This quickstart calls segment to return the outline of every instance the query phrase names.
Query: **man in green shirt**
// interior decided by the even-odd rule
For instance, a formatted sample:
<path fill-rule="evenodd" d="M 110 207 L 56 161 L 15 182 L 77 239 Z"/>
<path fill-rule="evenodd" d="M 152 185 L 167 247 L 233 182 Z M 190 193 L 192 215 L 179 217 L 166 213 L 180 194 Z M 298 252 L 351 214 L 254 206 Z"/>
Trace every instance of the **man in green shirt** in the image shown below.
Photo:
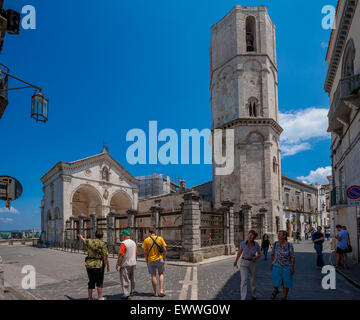
<path fill-rule="evenodd" d="M 95 235 L 96 239 L 85 239 L 82 235 L 78 235 L 88 249 L 88 255 L 85 260 L 85 264 L 87 271 L 89 279 L 88 286 L 88 299 L 93 301 L 93 292 L 96 284 L 98 295 L 98 300 L 105 300 L 102 296 L 103 285 L 105 268 L 105 263 L 107 267 L 107 272 L 111 271 L 108 258 L 108 250 L 106 244 L 101 240 L 103 237 L 103 233 L 101 230 L 97 230 Z"/>

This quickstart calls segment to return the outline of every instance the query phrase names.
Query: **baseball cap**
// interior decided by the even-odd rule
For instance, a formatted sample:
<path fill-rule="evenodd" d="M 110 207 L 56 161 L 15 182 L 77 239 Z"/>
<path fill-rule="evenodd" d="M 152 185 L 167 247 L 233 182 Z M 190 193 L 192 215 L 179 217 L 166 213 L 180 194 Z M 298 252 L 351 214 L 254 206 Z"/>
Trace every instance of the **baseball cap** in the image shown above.
<path fill-rule="evenodd" d="M 120 235 L 130 236 L 130 232 L 127 230 L 122 230 L 124 231 L 120 232 Z"/>

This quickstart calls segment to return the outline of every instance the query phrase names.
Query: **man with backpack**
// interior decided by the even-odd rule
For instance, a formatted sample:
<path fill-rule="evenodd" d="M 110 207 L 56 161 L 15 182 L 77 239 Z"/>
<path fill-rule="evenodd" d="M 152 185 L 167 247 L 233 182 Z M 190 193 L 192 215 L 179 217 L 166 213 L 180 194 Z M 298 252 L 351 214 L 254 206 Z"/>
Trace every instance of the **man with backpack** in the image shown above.
<path fill-rule="evenodd" d="M 149 273 L 151 277 L 153 289 L 153 296 L 158 297 L 165 297 L 164 284 L 164 275 L 166 255 L 166 244 L 164 240 L 161 236 L 156 236 L 156 227 L 150 227 L 149 230 L 150 236 L 143 241 L 142 247 L 144 250 L 145 260 L 147 263 Z M 158 271 L 159 277 L 160 291 L 158 295 L 157 288 L 157 279 L 156 275 Z"/>

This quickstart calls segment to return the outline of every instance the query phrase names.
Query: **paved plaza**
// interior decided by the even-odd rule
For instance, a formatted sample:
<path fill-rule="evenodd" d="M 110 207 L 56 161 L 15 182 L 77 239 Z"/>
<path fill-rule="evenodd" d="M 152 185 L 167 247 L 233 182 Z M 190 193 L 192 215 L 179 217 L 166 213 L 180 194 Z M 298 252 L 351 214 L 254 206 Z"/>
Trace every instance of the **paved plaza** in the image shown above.
<path fill-rule="evenodd" d="M 64 252 L 56 250 L 21 246 L 0 247 L 0 254 L 3 258 L 5 270 L 5 284 L 7 288 L 7 299 L 67 300 L 82 300 L 87 298 L 87 275 L 84 266 L 85 255 L 81 254 Z M 167 296 L 162 299 L 181 300 L 240 300 L 240 273 L 233 268 L 234 256 L 215 260 L 199 265 L 189 265 L 181 266 L 169 263 L 166 268 L 166 290 Z M 294 280 L 294 289 L 290 291 L 289 299 L 294 300 L 356 300 L 360 299 L 360 289 L 356 288 L 340 275 L 337 275 L 336 290 L 324 290 L 321 286 L 322 275 L 320 270 L 315 269 L 315 255 L 311 241 L 304 241 L 300 244 L 295 244 L 296 258 L 296 268 Z M 152 297 L 152 289 L 145 262 L 139 261 L 136 272 L 136 293 L 133 300 L 161 299 Z M 272 290 L 271 274 L 269 269 L 270 263 L 261 258 L 258 263 L 257 281 L 258 297 L 262 300 L 269 300 Z M 116 259 L 110 258 L 111 272 L 106 274 L 104 285 L 104 296 L 109 300 L 117 300 L 122 298 L 119 276 L 115 269 Z M 37 274 L 37 288 L 33 290 L 21 290 L 21 280 L 24 275 L 20 272 L 24 265 L 31 265 L 35 267 Z M 329 261 L 330 244 L 325 242 L 325 264 Z"/>

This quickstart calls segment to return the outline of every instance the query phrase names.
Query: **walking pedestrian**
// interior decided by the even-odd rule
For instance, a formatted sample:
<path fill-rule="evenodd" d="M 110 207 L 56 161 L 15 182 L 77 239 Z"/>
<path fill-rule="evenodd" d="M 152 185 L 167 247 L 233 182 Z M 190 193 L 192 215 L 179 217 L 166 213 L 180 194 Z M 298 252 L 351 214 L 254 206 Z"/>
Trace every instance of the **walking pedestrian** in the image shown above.
<path fill-rule="evenodd" d="M 130 232 L 127 230 L 125 230 L 120 233 L 121 239 L 119 254 L 116 266 L 117 272 L 120 267 L 120 280 L 123 291 L 123 300 L 129 300 L 133 296 L 135 289 L 135 278 L 136 262 L 137 248 L 136 244 L 130 237 Z"/>
<path fill-rule="evenodd" d="M 314 249 L 316 250 L 317 256 L 317 268 L 322 269 L 323 265 L 324 267 L 323 254 L 323 249 L 324 235 L 322 232 L 322 228 L 323 227 L 319 226 L 317 227 L 317 231 L 313 233 L 312 238 L 312 239 L 314 243 Z"/>
<path fill-rule="evenodd" d="M 241 300 L 246 300 L 247 292 L 247 287 L 248 279 L 250 276 L 250 282 L 252 293 L 252 299 L 257 301 L 256 290 L 256 263 L 257 259 L 261 257 L 261 249 L 259 245 L 255 240 L 257 236 L 257 234 L 254 230 L 250 230 L 248 234 L 248 240 L 242 241 L 240 245 L 234 265 L 236 267 L 241 256 L 240 264 L 241 286 Z"/>
<path fill-rule="evenodd" d="M 262 239 L 261 248 L 265 257 L 265 260 L 267 260 L 267 258 L 269 247 L 271 247 L 271 242 L 270 244 L 269 236 L 266 234 L 264 234 Z"/>
<path fill-rule="evenodd" d="M 343 260 L 343 265 L 346 270 L 347 266 L 347 252 L 349 241 L 349 235 L 348 231 L 343 229 L 342 225 L 337 225 L 336 228 L 338 232 L 338 233 L 335 238 L 339 241 L 337 241 L 336 258 L 336 268 L 338 268 L 340 263 L 340 259 L 342 258 Z"/>
<path fill-rule="evenodd" d="M 166 256 L 167 251 L 166 248 L 166 244 L 163 238 L 156 235 L 156 227 L 150 227 L 149 230 L 150 236 L 143 241 L 142 247 L 144 250 L 145 260 L 147 264 L 149 273 L 151 277 L 153 289 L 153 296 L 158 297 L 165 297 L 164 284 L 164 275 Z M 158 271 L 159 279 L 160 291 L 158 295 L 157 288 L 157 279 L 156 275 Z"/>
<path fill-rule="evenodd" d="M 297 244 L 299 244 L 301 240 L 301 236 L 299 228 L 296 233 L 296 236 Z"/>
<path fill-rule="evenodd" d="M 274 300 L 279 293 L 279 287 L 283 285 L 283 295 L 282 300 L 286 300 L 288 295 L 289 289 L 293 288 L 293 277 L 295 270 L 295 260 L 294 249 L 293 244 L 287 241 L 288 232 L 283 230 L 278 232 L 278 241 L 273 244 L 273 248 L 271 258 L 271 264 L 270 269 L 272 272 L 272 279 L 274 286 L 274 290 L 271 298 Z"/>
<path fill-rule="evenodd" d="M 308 230 L 305 224 L 304 232 L 305 236 L 305 240 L 308 240 L 309 236 L 308 234 Z"/>
<path fill-rule="evenodd" d="M 97 230 L 95 235 L 95 239 L 86 239 L 81 235 L 78 236 L 83 242 L 87 248 L 88 252 L 88 255 L 85 259 L 85 264 L 89 280 L 88 285 L 88 299 L 93 301 L 93 291 L 97 286 L 98 300 L 105 300 L 102 295 L 103 290 L 103 286 L 105 267 L 105 263 L 107 268 L 107 272 L 110 272 L 110 267 L 108 257 L 108 250 L 106 244 L 101 240 L 103 237 L 103 233 L 101 230 Z"/>

